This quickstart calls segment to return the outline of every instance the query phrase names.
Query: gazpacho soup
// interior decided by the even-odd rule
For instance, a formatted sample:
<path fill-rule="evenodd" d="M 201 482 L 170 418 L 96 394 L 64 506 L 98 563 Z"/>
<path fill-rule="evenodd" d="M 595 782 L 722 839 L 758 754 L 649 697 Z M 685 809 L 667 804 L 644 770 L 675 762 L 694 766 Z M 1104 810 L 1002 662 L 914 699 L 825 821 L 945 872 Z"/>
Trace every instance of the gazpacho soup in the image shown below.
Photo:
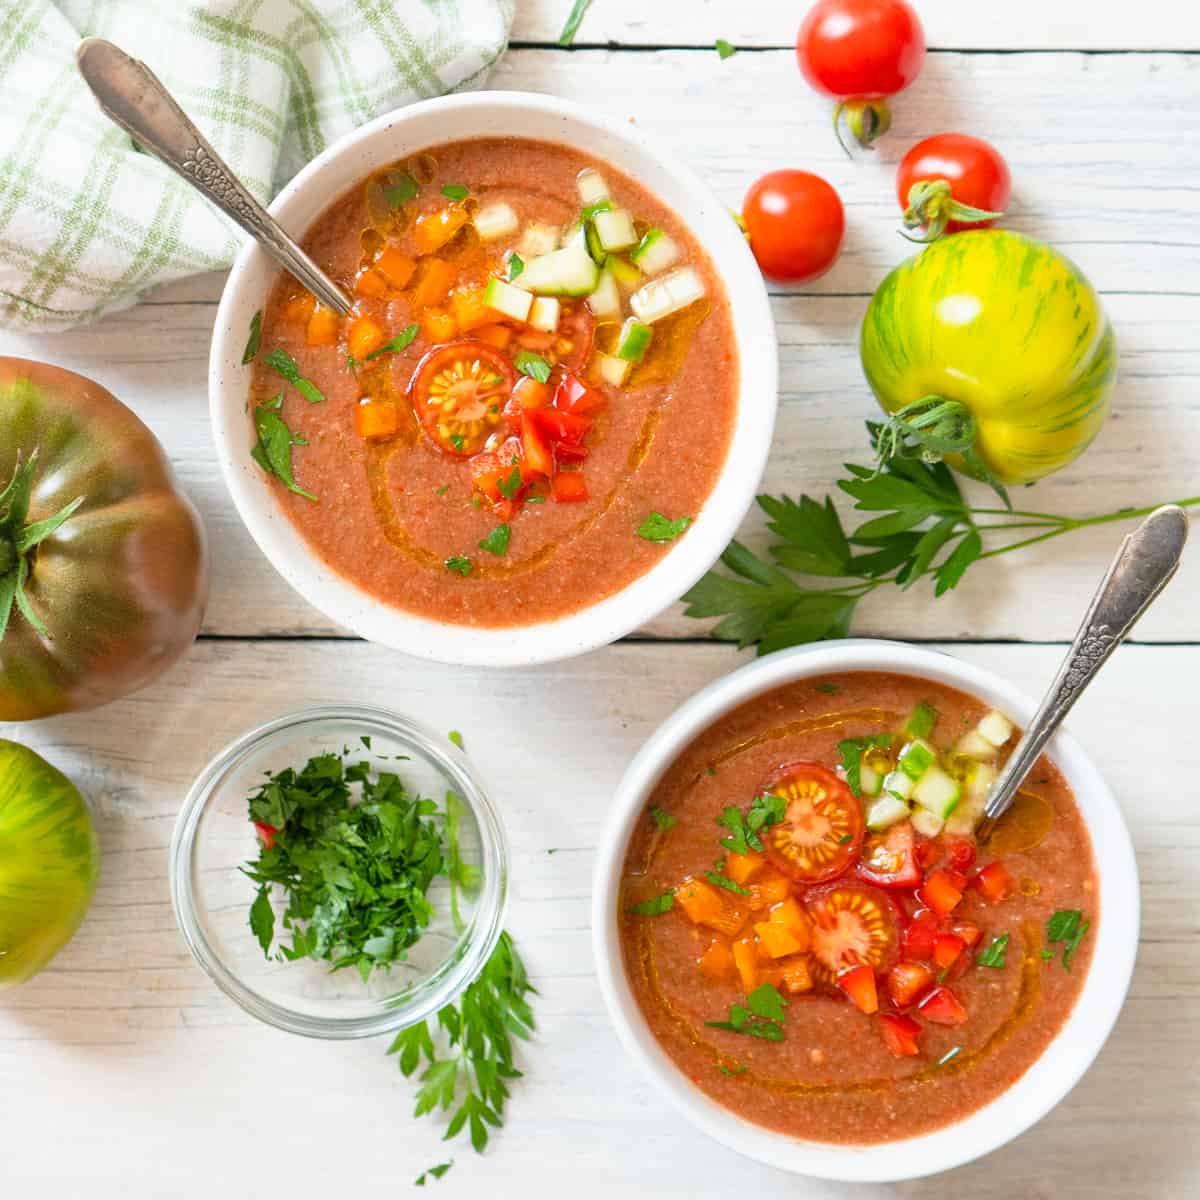
<path fill-rule="evenodd" d="M 309 544 L 337 572 L 386 603 L 444 623 L 489 627 L 530 624 L 562 617 L 612 595 L 649 570 L 685 532 L 713 488 L 727 454 L 736 411 L 737 365 L 729 304 L 705 252 L 673 213 L 632 179 L 565 146 L 524 139 L 480 139 L 445 144 L 373 173 L 314 222 L 303 244 L 312 257 L 354 296 L 354 312 L 342 319 L 284 274 L 251 329 L 253 457 L 276 482 L 280 505 Z"/>
<path fill-rule="evenodd" d="M 1006 716 L 953 689 L 904 675 L 854 672 L 800 681 L 764 694 L 724 716 L 696 738 L 665 773 L 632 836 L 625 860 L 619 921 L 626 971 L 648 1027 L 679 1069 L 705 1093 L 751 1121 L 792 1136 L 824 1142 L 873 1143 L 927 1133 L 963 1118 L 1008 1088 L 1036 1061 L 1067 1018 L 1087 975 L 1098 912 L 1098 889 L 1090 842 L 1069 787 L 1051 761 L 1039 761 L 1014 805 L 982 842 L 976 836 L 987 792 L 1016 737 Z"/>

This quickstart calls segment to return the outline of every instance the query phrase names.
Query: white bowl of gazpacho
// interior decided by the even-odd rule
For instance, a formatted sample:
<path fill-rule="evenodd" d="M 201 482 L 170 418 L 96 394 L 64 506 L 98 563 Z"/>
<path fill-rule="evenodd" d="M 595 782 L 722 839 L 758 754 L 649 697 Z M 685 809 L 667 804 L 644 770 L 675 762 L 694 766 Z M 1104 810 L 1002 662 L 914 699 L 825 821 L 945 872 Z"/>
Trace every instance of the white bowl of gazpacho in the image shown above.
<path fill-rule="evenodd" d="M 1131 976 L 1139 932 L 1138 881 L 1130 837 L 1110 790 L 1077 741 L 1059 733 L 989 838 L 976 837 L 988 788 L 1036 707 L 1033 701 L 985 670 L 938 652 L 886 642 L 848 641 L 770 655 L 712 684 L 677 711 L 651 736 L 623 778 L 597 864 L 592 927 L 601 991 L 624 1046 L 700 1129 L 736 1150 L 780 1168 L 832 1180 L 891 1181 L 931 1174 L 973 1160 L 1017 1136 L 1063 1098 L 1099 1052 L 1121 1009 Z"/>
<path fill-rule="evenodd" d="M 254 245 L 236 261 L 218 311 L 210 367 L 211 412 L 219 460 L 236 506 L 259 547 L 290 584 L 329 618 L 367 638 L 442 662 L 516 666 L 579 654 L 627 634 L 676 600 L 722 552 L 750 505 L 767 457 L 777 402 L 777 360 L 772 320 L 762 279 L 731 215 L 692 173 L 629 125 L 540 94 L 475 93 L 423 102 L 371 122 L 324 151 L 281 192 L 271 211 L 355 301 L 349 317 L 325 308 Z"/>

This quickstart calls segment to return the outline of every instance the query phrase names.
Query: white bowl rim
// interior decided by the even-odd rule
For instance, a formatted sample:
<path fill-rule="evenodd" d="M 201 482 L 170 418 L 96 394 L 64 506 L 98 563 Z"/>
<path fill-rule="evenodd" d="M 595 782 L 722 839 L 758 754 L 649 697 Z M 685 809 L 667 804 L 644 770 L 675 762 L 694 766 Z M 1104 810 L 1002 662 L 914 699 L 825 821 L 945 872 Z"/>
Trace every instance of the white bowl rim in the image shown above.
<path fill-rule="evenodd" d="M 808 1142 L 777 1133 L 739 1117 L 692 1086 L 658 1044 L 643 1021 L 625 974 L 618 936 L 616 906 L 624 853 L 632 828 L 663 771 L 702 729 L 741 703 L 780 685 L 821 674 L 877 670 L 923 677 L 955 687 L 1007 712 L 1021 725 L 1029 722 L 1037 703 L 992 672 L 935 649 L 872 639 L 850 639 L 796 648 L 761 658 L 708 685 L 668 717 L 634 757 L 620 782 L 597 857 L 593 889 L 593 947 L 601 993 L 618 1036 L 628 1053 L 695 1125 L 722 1144 L 753 1159 L 802 1175 L 851 1182 L 892 1182 L 934 1174 L 973 1160 L 1012 1140 L 1051 1110 L 1077 1083 L 1105 1043 L 1123 1006 L 1136 956 L 1140 924 L 1138 878 L 1132 842 L 1116 799 L 1085 751 L 1069 732 L 1060 731 L 1047 748 L 1074 792 L 1089 829 L 1100 888 L 1101 919 L 1088 977 L 1068 1020 L 1037 1061 L 1013 1085 L 979 1110 L 932 1133 L 898 1141 L 861 1145 Z"/>
<path fill-rule="evenodd" d="M 525 626 L 482 628 L 442 623 L 386 605 L 319 560 L 277 506 L 269 486 L 249 458 L 249 425 L 245 413 L 247 378 L 241 360 L 250 315 L 261 305 L 266 289 L 252 286 L 257 272 L 276 269 L 256 243 L 247 244 L 238 255 L 224 289 L 215 321 L 209 368 L 210 411 L 218 461 L 237 510 L 259 548 L 292 588 L 329 618 L 365 638 L 421 658 L 455 665 L 525 666 L 584 654 L 630 633 L 667 608 L 702 576 L 732 539 L 751 504 L 766 465 L 778 403 L 777 345 L 765 285 L 743 238 L 721 202 L 693 171 L 624 122 L 554 97 L 532 93 L 487 91 L 437 97 L 384 115 L 344 136 L 311 161 L 276 197 L 269 209 L 287 227 L 290 215 L 345 162 L 356 160 L 354 180 L 379 165 L 428 146 L 491 132 L 477 126 L 499 112 L 562 125 L 561 143 L 572 144 L 572 132 L 587 128 L 595 138 L 619 144 L 624 155 L 655 164 L 657 183 L 613 156 L 614 167 L 634 177 L 668 205 L 701 241 L 724 285 L 730 305 L 739 353 L 738 409 L 729 450 L 716 483 L 687 533 L 651 569 L 611 596 L 558 619 Z M 441 123 L 460 118 L 476 126 L 399 147 L 405 128 L 429 121 L 431 114 Z M 318 212 L 352 185 L 352 179 L 326 188 Z M 380 150 L 394 130 L 390 153 Z"/>

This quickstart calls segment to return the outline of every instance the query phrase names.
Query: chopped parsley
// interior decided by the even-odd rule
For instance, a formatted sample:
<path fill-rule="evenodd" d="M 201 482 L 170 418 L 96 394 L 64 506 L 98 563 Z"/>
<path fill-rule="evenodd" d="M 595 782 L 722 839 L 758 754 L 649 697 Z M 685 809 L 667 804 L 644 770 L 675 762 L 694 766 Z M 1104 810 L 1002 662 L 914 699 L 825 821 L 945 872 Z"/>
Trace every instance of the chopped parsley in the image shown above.
<path fill-rule="evenodd" d="M 710 884 L 741 896 L 751 896 L 751 890 L 737 883 L 719 870 L 709 870 L 704 873 L 705 877 Z"/>
<path fill-rule="evenodd" d="M 659 807 L 651 805 L 648 811 L 657 828 L 661 832 L 667 832 L 678 824 L 678 818 Z"/>
<path fill-rule="evenodd" d="M 1071 959 L 1079 947 L 1090 926 L 1090 922 L 1084 919 L 1081 910 L 1057 910 L 1046 922 L 1046 937 L 1048 943 L 1060 943 L 1064 945 L 1062 963 L 1065 969 L 1070 970 Z"/>
<path fill-rule="evenodd" d="M 448 732 L 448 740 L 461 750 L 465 750 L 464 739 L 460 731 L 455 729 Z"/>
<path fill-rule="evenodd" d="M 1005 933 L 994 938 L 990 944 L 976 956 L 977 965 L 999 969 L 1006 967 L 1006 952 L 1010 938 L 1010 933 Z"/>
<path fill-rule="evenodd" d="M 935 1067 L 942 1067 L 949 1063 L 961 1053 L 964 1048 L 960 1045 L 956 1045 L 948 1051 L 935 1063 Z"/>
<path fill-rule="evenodd" d="M 785 1036 L 782 1023 L 785 1014 L 786 1002 L 776 988 L 770 984 L 763 984 L 750 994 L 745 1005 L 731 1004 L 728 1020 L 705 1022 L 707 1027 L 748 1035 L 771 1041 L 783 1041 Z"/>
<path fill-rule="evenodd" d="M 523 273 L 525 265 L 523 260 L 515 251 L 510 254 L 508 265 L 508 277 L 509 281 L 515 280 Z"/>
<path fill-rule="evenodd" d="M 395 209 L 415 198 L 419 191 L 418 183 L 408 173 L 401 173 L 390 177 L 392 182 L 384 186 L 384 197 L 390 209 Z"/>
<path fill-rule="evenodd" d="M 815 685 L 814 690 L 821 693 L 830 694 L 837 694 L 840 689 L 838 684 L 830 682 Z"/>
<path fill-rule="evenodd" d="M 787 801 L 782 797 L 767 792 L 755 797 L 745 816 L 736 806 L 727 806 L 716 822 L 730 830 L 730 838 L 719 839 L 722 846 L 733 853 L 744 855 L 751 849 L 762 852 L 763 846 L 758 834 L 762 828 L 779 823 L 786 815 Z"/>
<path fill-rule="evenodd" d="M 419 326 L 415 324 L 410 324 L 391 340 L 366 355 L 366 360 L 370 361 L 386 353 L 396 353 L 404 350 L 415 340 L 419 333 Z"/>
<path fill-rule="evenodd" d="M 890 734 L 880 734 L 856 739 L 845 739 L 838 742 L 838 749 L 841 756 L 847 784 L 855 797 L 862 796 L 861 785 L 861 774 L 863 754 L 871 748 L 890 748 L 892 739 Z"/>
<path fill-rule="evenodd" d="M 508 551 L 510 540 L 511 530 L 509 525 L 503 523 L 498 525 L 483 539 L 478 544 L 479 548 L 498 556 L 504 556 Z"/>
<path fill-rule="evenodd" d="M 456 450 L 460 451 L 464 448 L 465 442 L 463 435 L 455 433 L 451 435 L 449 439 L 455 449 Z"/>
<path fill-rule="evenodd" d="M 730 1065 L 722 1064 L 718 1064 L 718 1070 L 723 1074 L 729 1076 L 737 1076 L 744 1073 L 749 1069 L 745 1064 L 736 1064 Z"/>
<path fill-rule="evenodd" d="M 456 573 L 465 578 L 471 573 L 472 565 L 470 559 L 463 556 L 453 556 L 444 560 L 444 566 L 450 571 Z"/>
<path fill-rule="evenodd" d="M 541 383 L 546 383 L 550 377 L 551 371 L 550 365 L 544 358 L 528 350 L 522 349 L 513 357 L 513 364 L 517 370 Z"/>
<path fill-rule="evenodd" d="M 250 322 L 248 337 L 241 360 L 242 365 L 246 365 L 253 361 L 258 352 L 261 343 L 262 311 L 258 310 L 253 315 Z"/>
<path fill-rule="evenodd" d="M 643 521 L 636 531 L 636 535 L 650 542 L 663 543 L 672 541 L 689 527 L 693 519 L 687 515 L 672 521 L 657 511 L 652 511 Z"/>
<path fill-rule="evenodd" d="M 737 48 L 725 39 L 719 38 L 714 42 L 714 47 L 722 61 L 727 59 L 737 53 Z"/>
<path fill-rule="evenodd" d="M 445 496 L 449 490 L 450 484 L 444 484 L 436 489 L 436 494 L 440 497 Z"/>
<path fill-rule="evenodd" d="M 416 1178 L 414 1182 L 414 1186 L 426 1186 L 427 1177 L 435 1180 L 439 1180 L 449 1171 L 453 1164 L 452 1160 L 435 1165 L 428 1169 Z"/>
<path fill-rule="evenodd" d="M 441 192 L 443 196 L 454 201 L 461 201 L 466 199 L 469 194 L 469 188 L 463 185 L 448 184 L 442 187 Z"/>
<path fill-rule="evenodd" d="M 276 349 L 267 355 L 264 360 L 267 365 L 289 383 L 293 385 L 309 403 L 318 403 L 324 401 L 324 395 L 311 381 L 301 375 L 296 360 L 284 350 Z"/>
<path fill-rule="evenodd" d="M 635 915 L 652 916 L 664 914 L 673 908 L 675 900 L 673 891 L 669 890 L 656 896 L 631 906 L 629 912 Z"/>
<path fill-rule="evenodd" d="M 292 457 L 292 446 L 307 444 L 306 439 L 291 430 L 279 414 L 283 398 L 280 392 L 270 400 L 255 407 L 254 418 L 257 441 L 251 451 L 251 457 L 264 471 L 280 480 L 288 490 L 311 501 L 317 500 L 315 495 L 301 487 L 295 479 Z"/>
<path fill-rule="evenodd" d="M 510 474 L 498 480 L 497 487 L 503 497 L 507 499 L 513 499 L 520 490 L 523 483 L 523 477 L 519 465 L 514 465 Z"/>
<path fill-rule="evenodd" d="M 851 833 L 847 833 L 838 838 L 837 844 L 842 845 L 848 844 L 853 840 L 853 836 Z"/>

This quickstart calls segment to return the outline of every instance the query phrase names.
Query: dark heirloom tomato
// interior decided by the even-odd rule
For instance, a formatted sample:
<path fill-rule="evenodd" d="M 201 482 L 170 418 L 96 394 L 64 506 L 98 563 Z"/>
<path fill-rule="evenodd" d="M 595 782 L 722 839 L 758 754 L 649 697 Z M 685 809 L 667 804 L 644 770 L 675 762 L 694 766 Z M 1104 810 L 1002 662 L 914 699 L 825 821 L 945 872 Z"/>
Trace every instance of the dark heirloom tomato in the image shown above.
<path fill-rule="evenodd" d="M 923 875 L 916 861 L 914 831 L 910 822 L 904 820 L 881 834 L 869 834 L 863 847 L 861 859 L 857 867 L 857 873 L 869 882 L 885 887 L 912 888 L 921 883 Z"/>
<path fill-rule="evenodd" d="M 796 761 L 780 767 L 766 782 L 761 790 L 786 800 L 784 819 L 764 830 L 760 835 L 767 855 L 777 867 L 800 882 L 813 883 L 828 881 L 843 873 L 857 856 L 863 833 L 862 817 L 858 802 L 844 782 L 824 766 L 811 761 Z"/>
<path fill-rule="evenodd" d="M 460 340 L 430 350 L 419 362 L 409 385 L 408 394 L 418 418 L 429 437 L 440 450 L 452 456 L 468 457 L 480 451 L 489 437 L 500 428 L 504 420 L 503 409 L 515 384 L 515 376 L 509 359 L 486 343 L 475 340 Z"/>
<path fill-rule="evenodd" d="M 0 720 L 26 720 L 100 705 L 139 689 L 169 667 L 191 644 L 199 629 L 207 594 L 208 568 L 203 529 L 196 511 L 179 489 L 163 450 L 149 429 L 108 391 L 87 378 L 52 366 L 14 358 L 0 360 Z M 55 529 L 43 523 L 66 512 L 68 518 Z"/>
<path fill-rule="evenodd" d="M 824 982 L 831 982 L 843 971 L 858 965 L 865 965 L 877 972 L 885 971 L 898 956 L 900 929 L 900 914 L 890 896 L 880 889 L 854 882 L 838 882 L 813 891 L 805 899 L 805 908 L 813 924 L 811 949 L 816 965 L 815 975 Z"/>

